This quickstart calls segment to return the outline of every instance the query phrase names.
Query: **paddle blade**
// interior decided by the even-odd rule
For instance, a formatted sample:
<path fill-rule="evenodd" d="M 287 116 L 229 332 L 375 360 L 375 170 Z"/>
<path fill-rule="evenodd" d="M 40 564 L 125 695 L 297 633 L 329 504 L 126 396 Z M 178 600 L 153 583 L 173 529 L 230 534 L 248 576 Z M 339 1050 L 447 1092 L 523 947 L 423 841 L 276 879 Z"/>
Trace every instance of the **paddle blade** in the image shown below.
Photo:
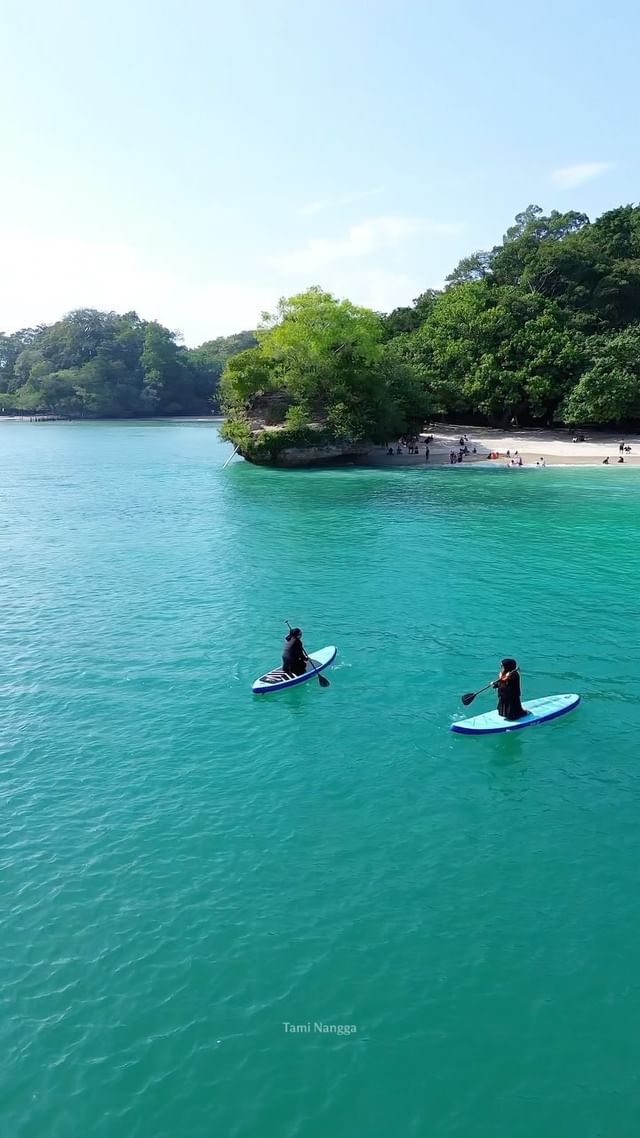
<path fill-rule="evenodd" d="M 472 703 L 475 698 L 477 693 L 472 692 L 461 695 L 461 701 L 464 706 L 468 706 Z"/>
<path fill-rule="evenodd" d="M 328 679 L 322 675 L 318 674 L 318 678 L 320 686 L 324 688 L 330 687 L 330 683 Z"/>

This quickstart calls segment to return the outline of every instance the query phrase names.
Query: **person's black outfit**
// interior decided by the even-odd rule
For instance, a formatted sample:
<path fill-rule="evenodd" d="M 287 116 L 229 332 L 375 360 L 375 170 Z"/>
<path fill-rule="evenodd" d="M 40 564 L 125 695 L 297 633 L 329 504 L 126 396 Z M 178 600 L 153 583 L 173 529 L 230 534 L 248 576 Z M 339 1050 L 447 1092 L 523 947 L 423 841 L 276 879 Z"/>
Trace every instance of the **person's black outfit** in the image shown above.
<path fill-rule="evenodd" d="M 287 634 L 284 642 L 282 659 L 283 669 L 287 673 L 298 676 L 304 674 L 306 670 L 307 660 L 299 630 L 293 630 Z"/>
<path fill-rule="evenodd" d="M 515 660 L 508 658 L 502 661 L 502 667 L 504 672 L 508 673 L 504 679 L 498 679 L 495 683 L 498 693 L 498 714 L 509 721 L 515 721 L 525 716 L 528 712 L 522 707 L 521 698 L 521 688 L 520 677 Z"/>

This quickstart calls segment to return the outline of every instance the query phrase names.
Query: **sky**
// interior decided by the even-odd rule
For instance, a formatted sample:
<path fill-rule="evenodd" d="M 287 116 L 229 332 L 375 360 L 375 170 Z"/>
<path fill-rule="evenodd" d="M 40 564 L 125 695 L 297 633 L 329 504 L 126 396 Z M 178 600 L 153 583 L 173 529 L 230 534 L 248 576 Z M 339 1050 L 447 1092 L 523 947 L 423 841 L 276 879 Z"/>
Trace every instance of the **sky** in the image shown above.
<path fill-rule="evenodd" d="M 178 331 L 189 346 L 251 326 L 281 298 L 315 284 L 383 312 L 409 302 L 428 287 L 439 287 L 463 255 L 499 242 L 515 214 L 533 202 L 548 210 L 581 210 L 591 216 L 640 198 L 640 149 L 638 142 L 640 7 L 634 0 L 541 0 L 535 5 L 494 0 L 394 0 L 109 0 L 0 0 L 0 331 L 51 322 L 78 306 L 136 312 Z"/>

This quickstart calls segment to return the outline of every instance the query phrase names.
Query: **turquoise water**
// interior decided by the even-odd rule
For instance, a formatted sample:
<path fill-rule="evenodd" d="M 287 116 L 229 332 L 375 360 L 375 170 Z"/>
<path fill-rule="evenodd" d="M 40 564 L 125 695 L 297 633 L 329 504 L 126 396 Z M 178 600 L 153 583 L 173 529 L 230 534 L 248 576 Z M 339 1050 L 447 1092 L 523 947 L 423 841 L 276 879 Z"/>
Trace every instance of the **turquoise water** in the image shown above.
<path fill-rule="evenodd" d="M 228 452 L 210 423 L 0 424 L 0 770 L 2 774 L 2 988 L 3 1130 L 14 1138 L 210 1138 L 381 1138 L 428 1135 L 432 1138 L 635 1138 L 640 1104 L 637 1033 L 640 1004 L 638 697 L 640 478 L 635 470 L 441 470 L 276 472 L 223 462 Z M 545 727 L 487 739 L 452 736 L 446 728 L 462 711 L 458 695 L 491 679 L 503 654 L 519 657 L 525 698 L 574 689 L 584 696 L 579 710 Z M 248 690 L 255 675 L 278 662 L 285 617 L 302 625 L 309 648 L 335 642 L 341 651 L 325 692 L 315 682 L 258 700 Z M 314 1023 L 355 1026 L 348 1035 L 315 1031 Z M 289 1032 L 283 1024 L 311 1024 L 310 1033 Z M 472 710 L 492 707 L 489 693 Z"/>

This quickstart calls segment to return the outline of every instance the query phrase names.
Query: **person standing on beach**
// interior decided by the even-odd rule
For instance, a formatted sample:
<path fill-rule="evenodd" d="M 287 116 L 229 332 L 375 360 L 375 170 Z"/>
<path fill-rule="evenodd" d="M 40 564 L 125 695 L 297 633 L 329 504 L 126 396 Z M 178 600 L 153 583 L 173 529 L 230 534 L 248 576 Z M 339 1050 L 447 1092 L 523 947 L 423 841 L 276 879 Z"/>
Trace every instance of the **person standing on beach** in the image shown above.
<path fill-rule="evenodd" d="M 619 444 L 619 450 L 620 454 L 624 454 L 624 445 L 625 445 L 623 440 L 621 440 Z"/>
<path fill-rule="evenodd" d="M 426 445 L 425 450 L 425 462 L 427 462 L 428 464 L 429 458 L 430 450 L 428 445 Z"/>

